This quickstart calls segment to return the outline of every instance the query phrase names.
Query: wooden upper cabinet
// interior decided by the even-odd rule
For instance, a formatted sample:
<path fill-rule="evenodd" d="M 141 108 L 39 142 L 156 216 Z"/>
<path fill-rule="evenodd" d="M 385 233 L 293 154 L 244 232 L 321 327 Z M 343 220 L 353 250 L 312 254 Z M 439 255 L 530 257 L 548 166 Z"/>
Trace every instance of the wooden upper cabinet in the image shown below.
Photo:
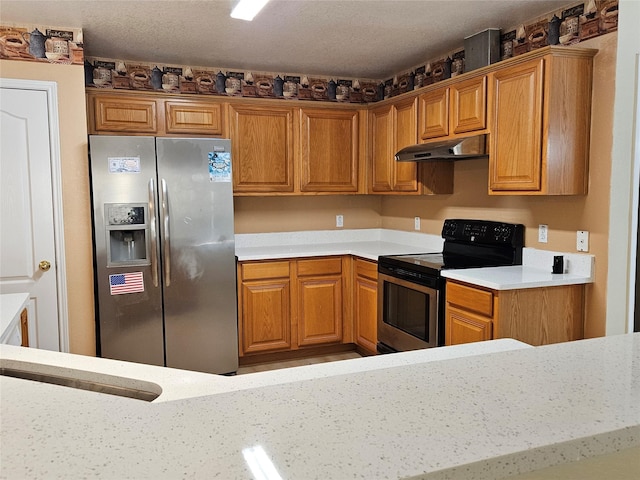
<path fill-rule="evenodd" d="M 201 134 L 222 137 L 224 132 L 223 126 L 222 113 L 223 105 L 220 103 L 216 103 L 172 100 L 164 102 L 165 110 L 166 132 L 173 134 Z"/>
<path fill-rule="evenodd" d="M 96 133 L 109 132 L 114 132 L 146 134 L 158 134 L 158 108 L 156 100 L 151 98 L 141 98 L 129 96 L 123 96 L 97 95 L 92 97 L 92 108 L 93 129 Z"/>
<path fill-rule="evenodd" d="M 89 124 L 89 133 L 100 134 L 115 134 L 169 136 L 187 136 L 192 135 L 216 137 L 226 137 L 225 124 L 225 105 L 218 100 L 164 98 L 158 95 L 127 93 L 97 93 L 89 92 L 88 96 Z"/>
<path fill-rule="evenodd" d="M 586 194 L 588 189 L 588 161 L 589 154 L 592 72 L 594 50 L 566 50 L 551 48 L 549 53 L 541 57 L 496 70 L 490 74 L 490 89 L 493 93 L 489 123 L 490 131 L 489 193 L 496 194 L 568 195 Z"/>
<path fill-rule="evenodd" d="M 230 136 L 232 144 L 233 180 L 234 193 L 294 192 L 294 109 L 289 107 L 270 107 L 234 104 L 229 106 L 229 114 Z"/>
<path fill-rule="evenodd" d="M 395 153 L 406 146 L 417 144 L 417 96 L 394 104 L 375 109 L 370 112 L 369 132 L 371 163 L 369 190 L 373 193 L 411 192 L 418 192 L 418 178 L 416 162 L 396 162 Z"/>
<path fill-rule="evenodd" d="M 486 93 L 487 85 L 487 76 L 481 76 L 464 81 L 452 84 L 450 88 L 451 116 L 451 130 L 453 134 L 457 134 L 485 129 L 487 125 L 486 121 L 487 97 Z"/>
<path fill-rule="evenodd" d="M 300 113 L 300 122 L 301 128 L 300 139 L 301 145 L 300 192 L 343 192 L 356 193 L 358 189 L 358 174 L 360 150 L 359 145 L 359 112 L 355 110 L 344 110 L 317 108 L 301 108 Z"/>
<path fill-rule="evenodd" d="M 494 72 L 492 76 L 494 97 L 493 116 L 490 144 L 490 190 L 508 190 L 539 191 L 541 187 L 541 165 L 543 78 L 543 59 L 537 59 L 532 61 Z"/>
<path fill-rule="evenodd" d="M 422 140 L 426 140 L 449 135 L 449 88 L 442 88 L 425 93 L 419 96 L 419 135 Z"/>
<path fill-rule="evenodd" d="M 449 86 L 434 90 L 420 95 L 419 116 L 419 125 L 420 139 L 424 141 L 457 135 L 487 129 L 487 80 L 486 75 L 465 80 L 452 82 Z"/>

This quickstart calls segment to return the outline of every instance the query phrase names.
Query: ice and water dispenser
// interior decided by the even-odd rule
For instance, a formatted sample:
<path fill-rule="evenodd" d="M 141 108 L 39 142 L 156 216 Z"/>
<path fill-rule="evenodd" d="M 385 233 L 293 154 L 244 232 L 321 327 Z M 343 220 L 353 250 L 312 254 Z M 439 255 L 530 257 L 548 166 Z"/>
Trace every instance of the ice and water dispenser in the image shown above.
<path fill-rule="evenodd" d="M 148 239 L 147 204 L 105 204 L 105 212 L 107 243 L 107 266 L 146 265 L 150 263 L 148 252 Z"/>

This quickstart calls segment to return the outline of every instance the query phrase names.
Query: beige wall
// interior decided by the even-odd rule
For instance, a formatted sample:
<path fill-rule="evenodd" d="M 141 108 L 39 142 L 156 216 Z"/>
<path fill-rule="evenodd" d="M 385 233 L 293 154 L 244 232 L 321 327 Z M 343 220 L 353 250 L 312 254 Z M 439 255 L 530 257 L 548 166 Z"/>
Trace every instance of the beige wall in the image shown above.
<path fill-rule="evenodd" d="M 63 209 L 68 304 L 69 348 L 72 353 L 95 355 L 95 336 L 90 203 L 87 143 L 86 112 L 84 90 L 84 72 L 82 66 L 67 66 L 36 62 L 10 61 L 0 60 L 0 77 L 18 79 L 49 81 L 57 82 L 60 135 L 61 174 Z"/>
<path fill-rule="evenodd" d="M 306 230 L 327 230 L 336 229 L 336 215 L 343 215 L 344 229 L 378 228 L 382 226 L 381 209 L 381 200 L 379 196 L 296 196 L 292 197 L 238 197 L 234 198 L 235 216 L 235 233 L 251 233 L 280 232 Z"/>
<path fill-rule="evenodd" d="M 421 217 L 421 232 L 439 235 L 444 218 L 474 218 L 523 223 L 526 228 L 525 246 L 554 251 L 575 252 L 576 230 L 589 230 L 590 253 L 596 256 L 596 282 L 587 288 L 587 315 L 585 333 L 588 337 L 605 335 L 607 264 L 613 109 L 617 34 L 613 33 L 580 43 L 581 47 L 599 49 L 594 61 L 594 72 L 589 194 L 585 196 L 539 197 L 513 196 L 489 196 L 487 192 L 488 164 L 486 160 L 459 161 L 455 165 L 454 194 L 428 197 L 390 196 L 332 197 L 236 198 L 236 233 L 286 231 L 316 229 L 335 229 L 335 214 L 344 214 L 346 228 L 383 228 L 413 231 L 415 215 Z M 538 224 L 547 224 L 549 228 L 548 244 L 537 243 Z"/>

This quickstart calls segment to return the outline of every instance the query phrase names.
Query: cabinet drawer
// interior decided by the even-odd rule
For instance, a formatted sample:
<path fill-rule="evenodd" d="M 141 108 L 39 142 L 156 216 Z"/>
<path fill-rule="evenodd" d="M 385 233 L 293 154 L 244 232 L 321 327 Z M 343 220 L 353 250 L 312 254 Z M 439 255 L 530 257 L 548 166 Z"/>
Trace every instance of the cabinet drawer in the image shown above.
<path fill-rule="evenodd" d="M 378 277 L 377 267 L 377 263 L 371 261 L 367 261 L 359 259 L 355 259 L 355 270 L 356 276 L 360 277 L 364 277 L 375 281 Z"/>
<path fill-rule="evenodd" d="M 266 262 L 242 264 L 241 268 L 242 276 L 242 280 L 253 280 L 275 278 L 289 278 L 289 261 L 283 261 L 281 262 Z"/>
<path fill-rule="evenodd" d="M 166 123 L 166 129 L 167 133 L 186 133 L 216 135 L 221 136 L 223 132 L 222 125 L 222 104 L 203 103 L 172 101 L 165 101 Z"/>
<path fill-rule="evenodd" d="M 488 317 L 493 317 L 493 292 L 476 288 L 452 282 L 448 282 L 446 288 L 446 299 L 447 303 L 484 315 Z"/>
<path fill-rule="evenodd" d="M 319 259 L 299 260 L 297 263 L 297 272 L 299 276 L 301 276 L 335 274 L 340 274 L 342 270 L 342 262 L 341 258 L 317 258 Z"/>

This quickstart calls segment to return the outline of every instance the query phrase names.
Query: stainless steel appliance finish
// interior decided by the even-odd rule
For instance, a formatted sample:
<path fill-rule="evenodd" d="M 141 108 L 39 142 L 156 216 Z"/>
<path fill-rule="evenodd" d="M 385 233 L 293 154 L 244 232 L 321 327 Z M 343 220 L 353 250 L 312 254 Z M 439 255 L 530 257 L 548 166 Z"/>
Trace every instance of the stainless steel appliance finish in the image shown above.
<path fill-rule="evenodd" d="M 396 161 L 419 161 L 442 160 L 462 160 L 469 159 L 488 158 L 487 142 L 485 134 L 468 137 L 446 140 L 424 144 L 420 144 L 408 146 L 397 152 L 395 156 Z"/>
<path fill-rule="evenodd" d="M 193 139 L 122 136 L 90 136 L 90 147 L 94 224 L 95 264 L 98 311 L 98 347 L 100 355 L 104 357 L 213 373 L 230 373 L 237 371 L 238 363 L 233 202 L 230 163 L 230 141 L 218 139 Z"/>
<path fill-rule="evenodd" d="M 444 223 L 441 235 L 445 240 L 442 252 L 418 254 L 381 256 L 378 260 L 378 351 L 382 353 L 444 346 L 445 322 L 444 314 L 446 283 L 440 273 L 443 269 L 514 265 L 521 264 L 524 233 L 524 225 L 476 220 L 447 219 Z"/>
<path fill-rule="evenodd" d="M 399 267 L 386 265 L 380 269 L 378 277 L 378 321 L 377 325 L 379 342 L 378 349 L 381 353 L 436 347 L 444 343 L 439 337 L 444 335 L 444 331 L 438 320 L 439 314 L 442 308 L 440 304 L 442 297 L 440 286 L 441 280 L 433 276 L 416 274 Z"/>

